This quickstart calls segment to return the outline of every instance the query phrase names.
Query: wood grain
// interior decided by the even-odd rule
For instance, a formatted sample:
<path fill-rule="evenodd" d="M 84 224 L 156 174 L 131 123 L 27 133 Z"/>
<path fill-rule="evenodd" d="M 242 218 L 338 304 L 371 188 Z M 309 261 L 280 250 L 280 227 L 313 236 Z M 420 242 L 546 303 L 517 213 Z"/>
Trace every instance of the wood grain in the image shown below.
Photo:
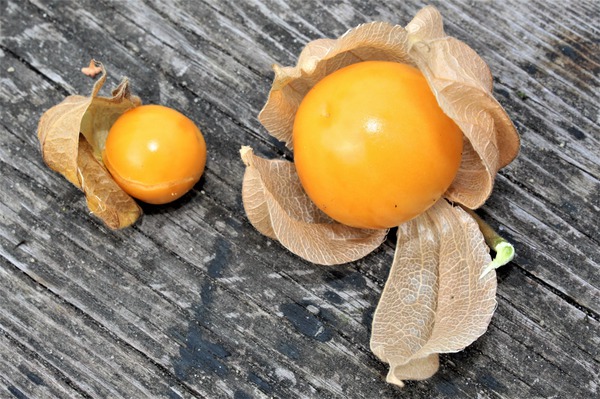
<path fill-rule="evenodd" d="M 394 236 L 365 260 L 327 269 L 303 262 L 254 230 L 245 217 L 239 196 L 244 166 L 237 155 L 240 145 L 252 145 L 257 154 L 270 158 L 291 156 L 280 143 L 269 137 L 255 118 L 265 101 L 272 77 L 270 64 L 291 65 L 308 40 L 338 36 L 363 21 L 383 20 L 404 25 L 424 3 L 417 1 L 370 2 L 230 1 L 7 1 L 0 19 L 2 36 L 0 46 L 0 298 L 0 396 L 16 397 L 385 398 L 479 397 L 488 398 L 592 397 L 597 394 L 600 356 L 598 219 L 600 204 L 600 137 L 599 133 L 600 41 L 597 30 L 598 2 L 467 1 L 435 2 L 445 18 L 446 31 L 474 47 L 489 64 L 494 75 L 495 93 L 513 119 L 524 141 L 517 160 L 500 173 L 493 195 L 479 213 L 517 246 L 517 259 L 499 272 L 498 307 L 488 332 L 464 352 L 442 356 L 440 372 L 428 381 L 410 383 L 402 390 L 384 383 L 386 369 L 368 350 L 372 315 L 391 264 Z M 209 154 L 205 177 L 190 193 L 176 203 L 162 207 L 144 206 L 145 215 L 134 227 L 114 233 L 88 213 L 82 193 L 43 165 L 34 132 L 41 112 L 73 93 L 89 94 L 93 81 L 78 71 L 93 57 L 103 60 L 110 73 L 108 88 L 127 75 L 144 103 L 158 103 L 179 109 L 199 124 L 206 138 Z"/>

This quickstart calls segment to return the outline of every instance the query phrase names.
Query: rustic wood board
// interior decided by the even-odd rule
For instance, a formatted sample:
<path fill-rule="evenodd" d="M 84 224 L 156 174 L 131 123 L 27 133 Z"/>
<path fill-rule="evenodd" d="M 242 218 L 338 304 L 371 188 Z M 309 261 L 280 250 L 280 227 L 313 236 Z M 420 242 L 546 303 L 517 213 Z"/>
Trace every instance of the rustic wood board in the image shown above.
<path fill-rule="evenodd" d="M 271 64 L 291 65 L 308 40 L 338 36 L 359 23 L 380 20 L 406 25 L 424 1 L 215 1 L 3 0 L 0 4 L 0 333 L 0 397 L 33 398 L 159 397 L 174 398 L 443 398 L 581 398 L 597 396 L 600 367 L 600 294 L 598 221 L 600 217 L 600 33 L 600 4 L 596 1 L 434 1 L 444 16 L 447 32 L 470 44 L 489 64 L 494 75 L 495 94 L 510 114 L 523 138 L 520 157 L 499 174 L 494 193 L 479 214 L 515 244 L 518 256 L 498 273 L 498 307 L 487 333 L 462 353 L 442 355 L 440 372 L 427 381 L 409 382 L 403 390 L 385 383 L 386 367 L 369 352 L 370 321 L 392 261 L 394 236 L 370 256 L 349 265 L 324 268 L 302 261 L 253 229 L 245 217 L 239 194 L 244 167 L 237 154 L 241 145 L 251 145 L 258 154 L 271 158 L 290 156 L 282 144 L 269 137 L 256 118 L 271 85 Z M 88 212 L 82 193 L 42 164 L 35 132 L 41 113 L 71 93 L 89 94 L 93 82 L 78 71 L 94 56 L 109 68 L 109 87 L 126 75 L 144 103 L 158 103 L 179 109 L 199 124 L 207 141 L 209 156 L 205 177 L 187 196 L 169 206 L 144 206 L 145 216 L 131 228 L 111 232 Z"/>

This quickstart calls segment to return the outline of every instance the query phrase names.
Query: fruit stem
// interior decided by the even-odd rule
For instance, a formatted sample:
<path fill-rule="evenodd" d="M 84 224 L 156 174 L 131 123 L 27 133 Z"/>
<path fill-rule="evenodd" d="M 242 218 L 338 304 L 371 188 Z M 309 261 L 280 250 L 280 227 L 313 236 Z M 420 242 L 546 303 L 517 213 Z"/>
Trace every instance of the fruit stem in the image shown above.
<path fill-rule="evenodd" d="M 463 208 L 466 212 L 475 219 L 484 237 L 486 243 L 490 248 L 496 252 L 496 256 L 493 259 L 483 270 L 480 276 L 481 279 L 491 271 L 503 266 L 512 261 L 515 255 L 515 250 L 512 244 L 511 244 L 502 237 L 488 224 L 471 209 L 464 207 Z"/>

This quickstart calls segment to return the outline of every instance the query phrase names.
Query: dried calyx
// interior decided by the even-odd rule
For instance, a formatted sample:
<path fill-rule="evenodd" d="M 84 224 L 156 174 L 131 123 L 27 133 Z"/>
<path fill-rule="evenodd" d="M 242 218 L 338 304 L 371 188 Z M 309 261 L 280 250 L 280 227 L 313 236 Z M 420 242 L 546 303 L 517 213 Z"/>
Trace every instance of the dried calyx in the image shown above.
<path fill-rule="evenodd" d="M 106 71 L 101 63 L 92 62 L 88 69 L 99 68 L 103 74 L 93 87 L 92 93 L 89 97 L 77 95 L 70 96 L 60 103 L 46 111 L 41 117 L 37 132 L 44 161 L 52 169 L 58 172 L 85 193 L 88 208 L 108 226 L 113 229 L 123 228 L 135 222 L 141 214 L 141 210 L 137 203 L 118 186 L 103 165 L 101 155 L 108 132 L 115 120 L 126 111 L 141 104 L 141 100 L 130 93 L 128 80 L 125 78 L 113 92 L 111 97 L 104 97 L 97 95 L 106 81 Z"/>
<path fill-rule="evenodd" d="M 302 99 L 315 84 L 332 72 L 354 63 L 369 60 L 383 60 L 410 64 L 420 69 L 445 113 L 460 127 L 464 135 L 462 161 L 457 175 L 443 198 L 421 215 L 398 227 L 398 240 L 392 268 L 373 320 L 371 348 L 379 358 L 390 364 L 388 382 L 403 385 L 403 380 L 428 378 L 438 370 L 438 353 L 460 351 L 485 332 L 495 309 L 496 279 L 488 249 L 476 220 L 456 204 L 472 209 L 480 207 L 490 195 L 496 173 L 516 157 L 519 146 L 519 138 L 509 117 L 492 95 L 492 77 L 486 63 L 467 45 L 445 34 L 439 12 L 434 7 L 425 7 L 405 28 L 380 22 L 365 24 L 349 31 L 338 39 L 322 39 L 311 42 L 304 48 L 295 67 L 274 67 L 275 77 L 268 101 L 258 117 L 269 133 L 292 149 L 292 133 L 295 115 Z M 387 230 L 364 230 L 341 225 L 320 212 L 303 191 L 292 163 L 280 160 L 268 160 L 256 156 L 246 146 L 242 151 L 242 157 L 247 167 L 243 187 L 243 202 L 250 221 L 262 233 L 278 241 L 290 251 L 311 262 L 327 265 L 344 263 L 359 259 L 378 247 L 385 237 Z"/>

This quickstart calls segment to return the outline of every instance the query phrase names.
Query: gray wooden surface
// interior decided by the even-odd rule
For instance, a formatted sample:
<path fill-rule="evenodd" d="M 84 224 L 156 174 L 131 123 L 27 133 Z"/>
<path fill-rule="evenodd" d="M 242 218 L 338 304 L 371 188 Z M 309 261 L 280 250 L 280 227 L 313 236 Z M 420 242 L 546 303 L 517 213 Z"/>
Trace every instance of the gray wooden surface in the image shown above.
<path fill-rule="evenodd" d="M 302 261 L 253 229 L 244 216 L 240 195 L 243 166 L 237 154 L 242 143 L 253 146 L 258 154 L 271 158 L 289 156 L 282 145 L 268 136 L 256 118 L 270 88 L 272 62 L 290 66 L 309 39 L 336 37 L 361 22 L 383 20 L 405 25 L 424 3 L 420 1 L 289 1 L 63 0 L 0 0 L 0 397 L 26 398 L 398 398 L 591 398 L 598 394 L 600 331 L 599 269 L 600 145 L 599 83 L 600 65 L 599 1 L 433 1 L 445 17 L 446 31 L 471 45 L 488 62 L 494 74 L 495 94 L 511 115 L 523 139 L 519 158 L 499 175 L 494 194 L 479 214 L 514 243 L 518 253 L 516 260 L 499 271 L 498 307 L 487 333 L 464 352 L 442 356 L 440 373 L 425 382 L 410 382 L 403 390 L 385 383 L 386 367 L 369 352 L 370 321 L 392 260 L 394 238 L 360 262 L 326 269 Z M 83 195 L 42 163 L 35 132 L 41 113 L 71 93 L 89 94 L 93 81 L 79 72 L 92 56 L 103 61 L 110 72 L 108 88 L 127 75 L 144 103 L 158 103 L 179 109 L 197 122 L 205 135 L 210 156 L 205 176 L 189 195 L 169 206 L 144 206 L 145 216 L 131 228 L 111 232 L 87 212 Z"/>

